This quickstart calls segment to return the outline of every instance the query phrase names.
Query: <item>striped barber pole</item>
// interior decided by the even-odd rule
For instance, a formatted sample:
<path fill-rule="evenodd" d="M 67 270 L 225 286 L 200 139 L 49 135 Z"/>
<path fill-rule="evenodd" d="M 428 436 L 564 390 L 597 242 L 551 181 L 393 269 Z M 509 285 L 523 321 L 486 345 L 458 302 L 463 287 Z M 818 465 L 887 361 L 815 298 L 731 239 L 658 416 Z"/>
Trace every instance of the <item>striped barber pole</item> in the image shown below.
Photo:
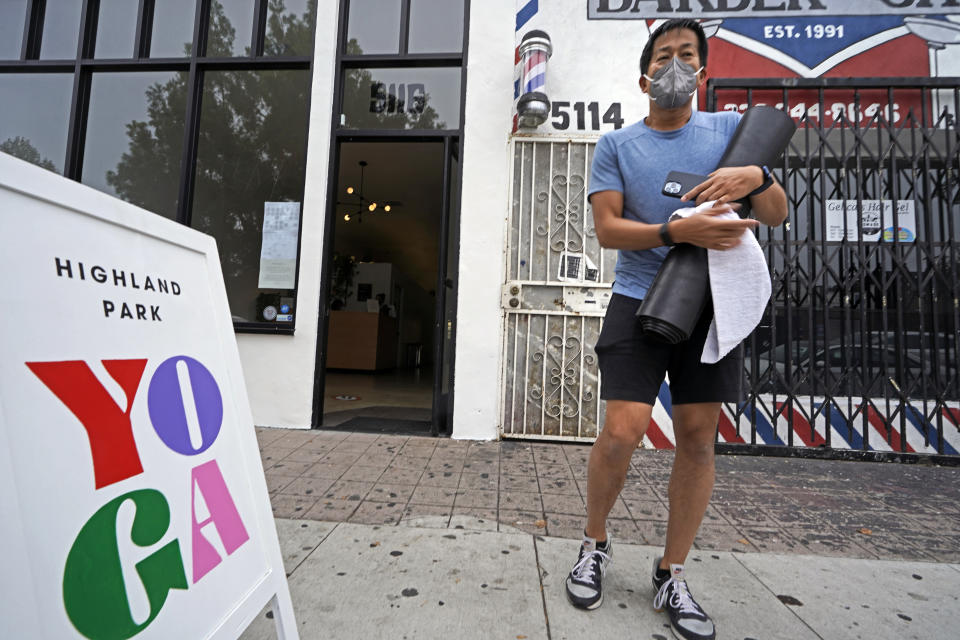
<path fill-rule="evenodd" d="M 518 129 L 517 101 L 522 94 L 534 90 L 525 88 L 529 79 L 534 80 L 522 67 L 519 49 L 523 34 L 536 26 L 539 10 L 539 0 L 517 0 L 515 35 L 515 61 L 514 84 L 513 124 L 512 132 L 516 133 Z M 540 63 L 541 73 L 546 64 L 546 58 L 544 54 Z M 532 63 L 539 58 L 542 54 L 535 54 L 529 58 Z M 540 82 L 538 86 L 543 87 L 544 75 L 540 73 Z M 531 71 L 537 64 L 530 64 Z"/>
<path fill-rule="evenodd" d="M 806 448 L 820 448 L 929 454 L 941 454 L 938 421 L 943 427 L 942 454 L 960 456 L 960 403 L 953 403 L 927 415 L 921 401 L 907 404 L 891 403 L 888 411 L 884 399 L 841 398 L 828 403 L 822 398 L 815 398 L 809 407 L 797 401 L 791 409 L 787 403 L 762 395 L 751 402 L 722 406 L 718 425 L 718 443 L 750 444 Z M 672 425 L 672 405 L 668 386 L 665 381 L 661 387 L 643 443 L 645 448 L 674 449 L 676 441 Z M 751 422 L 755 422 L 755 437 L 751 432 Z M 789 439 L 792 428 L 792 445 Z M 901 431 L 901 419 L 905 428 Z"/>
<path fill-rule="evenodd" d="M 541 91 L 545 88 L 547 56 L 546 52 L 540 51 L 534 51 L 528 55 L 528 58 L 523 70 L 522 85 L 522 93 L 526 93 L 536 91 Z"/>

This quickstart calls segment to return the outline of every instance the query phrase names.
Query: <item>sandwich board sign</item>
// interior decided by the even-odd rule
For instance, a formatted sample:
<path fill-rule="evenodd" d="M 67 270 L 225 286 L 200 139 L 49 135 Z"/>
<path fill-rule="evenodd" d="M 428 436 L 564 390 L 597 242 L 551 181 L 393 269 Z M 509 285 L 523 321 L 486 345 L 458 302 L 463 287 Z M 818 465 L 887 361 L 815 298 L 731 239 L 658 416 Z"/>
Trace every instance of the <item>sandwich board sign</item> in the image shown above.
<path fill-rule="evenodd" d="M 0 384 L 0 544 L 5 556 L 0 603 L 0 638 L 123 640 L 130 638 L 236 638 L 271 601 L 280 638 L 297 638 L 293 611 L 243 379 L 216 246 L 212 238 L 94 190 L 0 153 Z"/>

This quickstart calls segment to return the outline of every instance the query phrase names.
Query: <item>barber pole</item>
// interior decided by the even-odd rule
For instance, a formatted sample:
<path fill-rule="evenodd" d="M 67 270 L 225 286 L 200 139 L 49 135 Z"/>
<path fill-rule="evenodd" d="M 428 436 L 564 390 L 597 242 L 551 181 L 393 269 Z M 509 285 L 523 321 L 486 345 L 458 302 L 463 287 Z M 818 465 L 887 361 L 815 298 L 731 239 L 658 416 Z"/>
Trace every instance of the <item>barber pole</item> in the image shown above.
<path fill-rule="evenodd" d="M 520 97 L 517 104 L 518 119 L 517 123 L 520 128 L 534 128 L 544 123 L 550 115 L 550 102 L 545 91 L 547 62 L 552 52 L 551 42 L 547 32 L 533 29 L 525 34 L 518 50 L 522 72 L 521 79 L 521 86 L 524 93 Z"/>

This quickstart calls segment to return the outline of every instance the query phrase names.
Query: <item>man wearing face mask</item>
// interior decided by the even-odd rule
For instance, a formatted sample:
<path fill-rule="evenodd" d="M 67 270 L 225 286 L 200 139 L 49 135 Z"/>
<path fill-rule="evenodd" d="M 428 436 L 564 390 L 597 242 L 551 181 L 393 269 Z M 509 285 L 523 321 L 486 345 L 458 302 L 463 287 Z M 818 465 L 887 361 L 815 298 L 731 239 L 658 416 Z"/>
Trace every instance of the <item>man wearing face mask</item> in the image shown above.
<path fill-rule="evenodd" d="M 613 293 L 596 347 L 602 379 L 601 397 L 607 401 L 604 425 L 592 448 L 588 468 L 587 521 L 578 559 L 566 582 L 567 597 L 577 608 L 594 609 L 602 604 L 602 579 L 613 554 L 606 526 L 608 515 L 617 502 L 632 456 L 645 433 L 664 374 L 669 374 L 676 450 L 668 491 L 669 511 L 665 549 L 653 565 L 654 609 L 667 611 L 674 636 L 686 640 L 715 639 L 714 623 L 693 598 L 685 580 L 684 563 L 706 510 L 713 489 L 715 434 L 722 402 L 738 402 L 742 365 L 738 348 L 714 365 L 701 364 L 700 357 L 713 313 L 709 303 L 689 340 L 672 346 L 644 336 L 634 315 L 671 245 L 680 241 L 715 250 L 726 250 L 738 245 L 744 233 L 759 224 L 780 225 L 788 213 L 785 194 L 765 166 L 726 167 L 710 173 L 719 161 L 741 117 L 734 112 L 708 113 L 693 110 L 693 94 L 706 80 L 707 40 L 698 22 L 684 19 L 667 21 L 652 33 L 641 55 L 639 86 L 650 97 L 649 116 L 633 125 L 604 135 L 596 147 L 589 192 L 597 235 L 602 247 L 619 249 Z M 678 201 L 660 193 L 670 170 L 710 176 L 682 197 L 686 201 L 716 201 L 712 207 L 679 220 L 667 222 Z M 756 220 L 725 219 L 732 202 L 748 196 Z"/>

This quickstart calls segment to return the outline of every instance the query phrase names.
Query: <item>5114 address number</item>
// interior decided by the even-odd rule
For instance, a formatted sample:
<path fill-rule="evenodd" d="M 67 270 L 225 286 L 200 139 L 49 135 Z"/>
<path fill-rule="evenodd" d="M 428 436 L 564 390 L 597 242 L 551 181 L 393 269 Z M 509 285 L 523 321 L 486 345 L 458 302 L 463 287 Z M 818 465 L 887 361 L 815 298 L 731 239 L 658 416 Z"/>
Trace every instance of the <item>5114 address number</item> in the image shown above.
<path fill-rule="evenodd" d="M 588 130 L 587 121 L 589 115 L 589 130 L 598 131 L 601 127 L 601 123 L 613 125 L 613 129 L 619 129 L 623 126 L 624 120 L 621 114 L 621 103 L 613 102 L 600 116 L 600 106 L 598 102 L 576 102 L 572 104 L 568 101 L 553 101 L 552 106 L 552 127 L 557 130 L 568 130 L 573 123 L 575 130 Z"/>

